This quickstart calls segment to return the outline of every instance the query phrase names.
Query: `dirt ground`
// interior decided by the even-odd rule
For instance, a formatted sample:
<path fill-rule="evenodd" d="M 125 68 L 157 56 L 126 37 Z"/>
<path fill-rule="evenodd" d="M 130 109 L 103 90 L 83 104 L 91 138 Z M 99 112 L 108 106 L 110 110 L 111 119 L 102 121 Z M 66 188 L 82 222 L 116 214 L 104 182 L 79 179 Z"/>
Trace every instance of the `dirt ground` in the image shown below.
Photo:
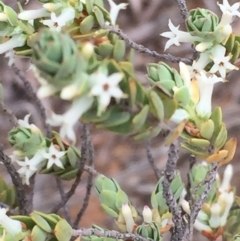
<path fill-rule="evenodd" d="M 145 143 L 137 143 L 127 137 L 117 135 L 101 130 L 97 130 L 92 126 L 90 126 L 92 139 L 95 150 L 95 168 L 100 172 L 110 177 L 116 178 L 122 188 L 129 196 L 135 206 L 141 212 L 144 205 L 150 204 L 150 195 L 157 181 L 146 157 Z M 181 17 L 175 0 L 124 0 L 130 4 L 126 11 L 122 11 L 119 17 L 119 24 L 121 29 L 134 41 L 162 54 L 166 40 L 158 35 L 163 32 L 168 29 L 167 24 L 170 17 L 175 25 L 180 24 L 180 28 L 184 29 L 184 22 Z M 223 110 L 224 120 L 229 131 L 229 137 L 236 137 L 240 144 L 240 88 L 239 71 L 236 71 L 229 76 L 229 82 L 224 84 L 219 83 L 214 90 L 214 106 L 220 105 Z M 6 64 L 6 60 L 0 55 L 0 81 L 4 87 L 4 100 L 7 106 L 15 113 L 18 118 L 22 118 L 27 113 L 31 113 L 36 124 L 40 124 L 39 119 L 39 114 L 34 107 L 25 92 L 22 84 L 16 77 L 13 72 Z M 48 212 L 54 204 L 60 199 L 54 179 L 46 175 L 37 175 L 34 199 L 34 208 Z M 88 227 L 92 224 L 96 224 L 110 229 L 115 228 L 113 220 L 105 215 L 93 190 L 87 211 L 80 223 L 80 227 Z M 70 199 L 69 206 L 70 212 L 73 218 L 81 207 L 85 193 L 85 187 L 87 174 L 84 174 L 82 181 L 78 187 L 74 197 Z M 167 157 L 167 149 L 161 143 L 161 139 L 157 137 L 152 142 L 152 151 L 157 165 L 160 169 L 163 168 Z M 146 64 L 152 62 L 158 62 L 159 60 L 149 57 L 143 54 L 135 53 L 135 68 L 138 76 L 145 84 Z M 6 140 L 7 133 L 12 127 L 7 118 L 4 114 L 0 112 L 0 143 L 3 143 L 5 148 L 10 155 L 11 149 Z M 220 15 L 219 9 L 215 0 L 188 0 L 187 3 L 189 9 L 196 7 L 206 7 Z M 240 178 L 240 166 L 239 162 L 240 156 L 240 147 L 237 152 L 232 162 L 234 165 L 234 174 L 233 183 L 237 188 L 238 194 L 240 194 L 239 186 Z M 179 47 L 171 47 L 167 52 L 177 56 L 186 57 L 192 56 L 191 46 L 184 44 Z M 185 152 L 181 150 L 180 155 L 181 157 L 178 164 L 184 178 L 187 171 L 188 163 L 188 156 Z M 62 111 L 58 101 L 46 98 L 43 102 L 47 109 L 52 105 L 55 110 Z M 36 90 L 37 84 L 30 72 L 26 72 L 26 76 Z M 28 69 L 28 61 L 18 61 L 17 65 L 25 71 Z M 240 33 L 240 19 L 234 23 L 234 29 L 236 33 Z M 36 8 L 37 4 L 35 0 L 31 0 L 26 8 L 32 9 Z M 15 1 L 11 0 L 5 0 L 4 3 L 11 3 L 13 7 L 17 7 Z M 64 183 L 67 190 L 71 185 L 68 181 Z M 0 166 L 2 175 L 6 175 L 3 166 Z M 228 1 L 233 4 L 236 1 Z M 80 128 L 77 133 L 80 135 Z"/>

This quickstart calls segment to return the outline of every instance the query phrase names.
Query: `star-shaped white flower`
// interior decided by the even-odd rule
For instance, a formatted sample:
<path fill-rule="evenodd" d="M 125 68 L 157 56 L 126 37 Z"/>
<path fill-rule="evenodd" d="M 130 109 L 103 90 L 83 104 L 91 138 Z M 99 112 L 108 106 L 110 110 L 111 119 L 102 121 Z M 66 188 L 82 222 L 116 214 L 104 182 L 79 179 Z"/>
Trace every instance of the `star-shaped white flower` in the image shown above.
<path fill-rule="evenodd" d="M 72 105 L 68 111 L 62 115 L 57 115 L 59 114 L 52 113 L 50 117 L 47 121 L 51 126 L 61 126 L 60 129 L 59 133 L 62 138 L 67 138 L 74 143 L 76 142 L 76 136 L 74 131 L 74 127 L 81 117 L 92 105 L 93 101 L 93 97 L 85 96 L 82 97 L 77 99 L 72 102 Z"/>
<path fill-rule="evenodd" d="M 105 70 L 101 69 L 96 72 L 89 77 L 93 80 L 94 84 L 90 92 L 91 95 L 96 96 L 98 97 L 99 105 L 99 109 L 98 113 L 99 115 L 104 111 L 105 111 L 110 102 L 111 98 L 113 97 L 117 99 L 123 98 L 125 96 L 121 89 L 120 89 L 118 85 L 121 80 L 122 80 L 123 76 L 121 73 L 115 73 L 109 76 L 107 76 L 107 74 Z"/>
<path fill-rule="evenodd" d="M 212 67 L 209 72 L 214 74 L 217 72 L 219 72 L 221 77 L 224 78 L 226 77 L 226 74 L 228 70 L 237 70 L 238 68 L 232 64 L 231 64 L 229 60 L 230 60 L 231 56 L 225 56 L 226 50 L 222 45 L 217 45 L 211 50 L 212 56 L 209 57 L 214 61 L 214 65 Z"/>
<path fill-rule="evenodd" d="M 11 219 L 11 218 L 6 215 L 7 211 L 8 210 L 4 208 L 0 208 L 0 224 L 4 229 L 5 231 L 13 236 L 16 236 L 21 233 L 22 229 L 22 226 L 20 221 Z"/>
<path fill-rule="evenodd" d="M 161 34 L 160 35 L 166 38 L 170 38 L 169 39 L 166 44 L 165 47 L 164 51 L 166 51 L 169 47 L 173 45 L 180 46 L 180 42 L 184 42 L 193 43 L 194 41 L 201 40 L 197 37 L 194 37 L 190 35 L 191 34 L 183 31 L 181 31 L 179 30 L 179 26 L 175 27 L 169 18 L 169 25 L 168 23 L 169 29 L 172 31 L 168 32 L 165 32 Z"/>
<path fill-rule="evenodd" d="M 39 149 L 34 156 L 30 159 L 27 157 L 26 156 L 24 161 L 16 161 L 19 166 L 21 166 L 21 168 L 17 171 L 20 175 L 22 179 L 23 183 L 24 184 L 29 185 L 29 179 L 33 174 L 37 172 L 39 168 L 39 164 L 45 160 L 44 156 L 43 155 L 44 149 Z"/>
<path fill-rule="evenodd" d="M 47 165 L 47 169 L 51 168 L 54 164 L 59 167 L 63 169 L 64 169 L 64 167 L 60 159 L 62 157 L 67 153 L 64 151 L 60 151 L 56 148 L 55 147 L 53 143 L 52 143 L 47 152 L 46 151 L 43 153 L 43 157 L 48 160 Z"/>
<path fill-rule="evenodd" d="M 240 17 L 240 12 L 238 10 L 240 6 L 240 2 L 237 2 L 235 3 L 231 6 L 228 1 L 229 0 L 223 0 L 223 4 L 220 4 L 218 1 L 217 4 L 218 4 L 220 8 L 223 13 L 229 12 L 232 16 L 236 16 Z"/>
<path fill-rule="evenodd" d="M 112 24 L 112 25 L 116 25 L 117 16 L 118 16 L 120 10 L 123 9 L 127 9 L 125 8 L 129 5 L 126 3 L 121 3 L 117 5 L 117 4 L 112 1 L 114 0 L 108 0 L 108 1 L 110 5 L 110 16 Z"/>
<path fill-rule="evenodd" d="M 43 20 L 42 23 L 47 26 L 51 29 L 58 31 L 61 31 L 62 27 L 66 26 L 70 23 L 72 22 L 75 17 L 75 10 L 71 7 L 63 9 L 62 13 L 58 16 L 53 12 L 51 14 L 51 19 L 49 20 Z"/>

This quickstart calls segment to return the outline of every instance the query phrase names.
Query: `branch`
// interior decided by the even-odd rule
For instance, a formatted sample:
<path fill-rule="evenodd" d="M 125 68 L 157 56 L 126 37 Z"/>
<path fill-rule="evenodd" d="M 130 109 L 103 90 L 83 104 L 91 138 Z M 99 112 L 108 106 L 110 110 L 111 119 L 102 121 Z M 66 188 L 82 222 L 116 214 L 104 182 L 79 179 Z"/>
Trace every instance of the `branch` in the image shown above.
<path fill-rule="evenodd" d="M 10 122 L 12 123 L 14 127 L 17 127 L 18 125 L 18 121 L 16 117 L 12 111 L 11 110 L 6 108 L 4 104 L 4 103 L 1 102 L 0 104 L 0 108 L 2 109 L 5 114 L 6 112 L 6 114 L 9 118 Z"/>
<path fill-rule="evenodd" d="M 11 159 L 6 155 L 4 154 L 3 147 L 4 146 L 0 145 L 0 160 L 2 161 L 11 177 L 13 183 L 16 189 L 17 196 L 19 208 L 19 213 L 23 215 L 25 215 L 28 213 L 26 205 L 27 203 L 27 199 L 23 184 L 22 185 L 22 181 L 18 173 L 15 168 L 11 163 Z"/>
<path fill-rule="evenodd" d="M 164 174 L 163 185 L 163 195 L 166 200 L 166 202 L 173 216 L 172 220 L 173 220 L 174 225 L 174 229 L 172 233 L 172 241 L 180 241 L 183 236 L 183 230 L 184 232 L 183 224 L 183 220 L 181 214 L 181 210 L 176 201 L 173 194 L 170 186 L 173 179 L 174 179 L 177 161 L 178 159 L 178 149 L 177 144 L 172 143 L 169 148 L 168 158 Z"/>
<path fill-rule="evenodd" d="M 176 2 L 177 2 L 180 9 L 180 13 L 183 19 L 185 20 L 188 16 L 188 10 L 186 5 L 186 1 L 184 0 L 176 0 Z"/>
<path fill-rule="evenodd" d="M 139 52 L 142 53 L 148 54 L 149 56 L 157 58 L 161 60 L 169 61 L 173 63 L 176 63 L 183 62 L 189 65 L 192 65 L 192 60 L 187 58 L 176 57 L 170 54 L 161 54 L 155 51 L 153 51 L 143 46 L 136 43 L 130 39 L 129 38 L 122 30 L 112 26 L 105 25 L 104 28 L 109 30 L 111 32 L 116 34 L 122 39 L 126 42 L 127 45 L 133 49 L 134 49 Z"/>
<path fill-rule="evenodd" d="M 63 199 L 65 194 L 60 178 L 56 177 L 55 178 L 55 182 L 56 180 L 57 187 L 59 191 L 60 197 L 61 195 L 61 199 Z M 63 208 L 65 217 L 69 224 L 71 224 L 71 218 L 69 212 L 69 210 L 66 204 L 65 206 L 64 204 Z"/>
<path fill-rule="evenodd" d="M 25 87 L 27 95 L 28 94 L 32 100 L 34 105 L 38 108 L 39 111 L 44 124 L 44 128 L 46 132 L 47 137 L 50 138 L 51 138 L 51 129 L 50 125 L 47 124 L 47 118 L 45 109 L 42 103 L 37 96 L 28 80 L 25 77 L 23 72 L 14 64 L 13 63 L 12 67 L 15 73 L 23 83 Z"/>
<path fill-rule="evenodd" d="M 121 233 L 116 231 L 102 230 L 91 228 L 87 229 L 81 228 L 83 229 L 73 230 L 72 236 L 81 236 L 79 237 L 86 236 L 90 236 L 94 235 L 100 237 L 112 238 L 117 240 L 118 239 L 127 240 L 146 241 L 153 241 L 153 240 L 149 238 L 145 238 L 139 235 L 131 233 Z"/>
<path fill-rule="evenodd" d="M 76 178 L 72 186 L 68 192 L 66 193 L 65 194 L 60 203 L 59 203 L 52 208 L 51 213 L 57 213 L 61 207 L 62 208 L 65 205 L 75 192 L 76 189 L 81 180 L 81 177 L 84 170 L 84 166 L 86 162 L 87 158 L 88 139 L 88 130 L 87 125 L 83 124 L 82 127 L 82 131 L 81 138 L 82 142 L 81 153 L 81 157 L 79 165 L 79 169 L 77 173 Z"/>
<path fill-rule="evenodd" d="M 146 150 L 148 161 L 153 170 L 155 175 L 157 179 L 158 180 L 159 180 L 161 175 L 160 176 L 160 171 L 155 164 L 154 159 L 152 155 L 150 143 L 148 140 L 146 143 Z"/>
<path fill-rule="evenodd" d="M 81 208 L 77 215 L 76 219 L 73 225 L 74 228 L 77 228 L 81 219 L 83 216 L 88 206 L 91 193 L 91 191 L 93 183 L 93 173 L 89 173 L 88 179 L 87 181 L 86 192 L 82 207 Z M 89 162 L 89 166 L 92 167 L 94 166 L 94 149 L 90 137 L 88 143 Z"/>
<path fill-rule="evenodd" d="M 190 220 L 193 224 L 194 223 L 200 210 L 201 210 L 202 206 L 204 203 L 208 195 L 211 190 L 212 185 L 216 179 L 217 170 L 218 166 L 218 163 L 213 163 L 212 166 L 211 170 L 209 170 L 205 179 L 205 183 L 204 181 L 202 185 L 205 185 L 206 183 L 206 186 L 199 200 L 196 201 L 191 211 L 191 215 Z"/>
<path fill-rule="evenodd" d="M 101 174 L 97 172 L 93 167 L 86 165 L 84 166 L 84 170 L 88 172 L 89 173 L 90 173 L 94 176 L 96 177 L 100 175 Z"/>

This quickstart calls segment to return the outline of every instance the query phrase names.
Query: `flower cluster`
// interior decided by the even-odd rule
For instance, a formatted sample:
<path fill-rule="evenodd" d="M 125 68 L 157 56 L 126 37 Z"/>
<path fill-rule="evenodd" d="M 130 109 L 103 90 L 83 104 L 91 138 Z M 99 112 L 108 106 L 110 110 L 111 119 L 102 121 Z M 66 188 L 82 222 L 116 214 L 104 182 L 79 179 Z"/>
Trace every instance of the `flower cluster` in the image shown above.
<path fill-rule="evenodd" d="M 181 75 L 186 82 L 192 84 L 188 84 L 189 90 L 195 100 L 196 107 L 195 108 L 197 114 L 202 118 L 208 119 L 211 114 L 211 98 L 214 84 L 220 82 L 226 82 L 227 72 L 239 69 L 231 63 L 233 54 L 228 51 L 226 44 L 231 35 L 233 34 L 231 24 L 234 16 L 240 16 L 240 12 L 238 10 L 240 4 L 236 3 L 232 6 L 230 6 L 227 0 L 223 0 L 223 4 L 218 4 L 223 13 L 220 22 L 217 16 L 211 11 L 203 9 L 195 9 L 190 11 L 189 16 L 186 21 L 186 26 L 189 32 L 180 31 L 179 26 L 175 27 L 169 19 L 169 27 L 171 32 L 162 33 L 161 36 L 169 38 L 164 49 L 166 50 L 172 45 L 180 46 L 180 42 L 185 42 L 193 44 L 199 53 L 199 57 L 195 60 L 191 66 L 186 65 L 182 63 L 180 65 L 180 71 Z M 177 120 L 178 116 L 180 121 L 183 116 L 189 116 L 189 113 L 181 109 L 176 111 L 175 115 L 173 116 L 173 120 Z M 196 98 L 196 93 L 198 93 L 199 98 Z"/>

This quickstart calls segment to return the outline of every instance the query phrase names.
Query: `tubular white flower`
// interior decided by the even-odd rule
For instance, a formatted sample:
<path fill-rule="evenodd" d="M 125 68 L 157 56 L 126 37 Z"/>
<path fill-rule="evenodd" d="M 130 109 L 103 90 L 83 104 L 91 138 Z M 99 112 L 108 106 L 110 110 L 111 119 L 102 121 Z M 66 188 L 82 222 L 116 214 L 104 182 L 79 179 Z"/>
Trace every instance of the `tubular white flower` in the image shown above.
<path fill-rule="evenodd" d="M 223 43 L 224 44 L 228 39 L 232 32 L 232 28 L 231 24 L 232 20 L 232 15 L 228 12 L 227 12 L 223 14 L 220 22 L 216 28 L 215 33 L 219 33 L 217 35 L 216 41 L 219 43 Z"/>
<path fill-rule="evenodd" d="M 48 150 L 49 151 L 44 151 L 42 154 L 44 158 L 48 160 L 47 167 L 47 169 L 51 168 L 54 164 L 59 167 L 63 169 L 64 169 L 64 167 L 60 159 L 62 157 L 66 154 L 66 151 L 60 151 L 57 149 L 55 147 L 53 143 L 51 143 L 51 145 Z"/>
<path fill-rule="evenodd" d="M 202 40 L 200 43 L 196 45 L 195 49 L 199 52 L 203 52 L 212 47 L 213 45 L 214 44 L 210 41 L 206 42 L 202 42 Z"/>
<path fill-rule="evenodd" d="M 223 226 L 226 224 L 228 215 L 234 201 L 234 194 L 233 192 L 227 193 L 225 192 L 221 194 L 224 197 L 225 201 L 225 205 L 224 212 L 221 218 L 220 219 L 220 225 Z"/>
<path fill-rule="evenodd" d="M 0 208 L 0 224 L 6 231 L 8 233 L 14 236 L 16 236 L 21 233 L 22 229 L 22 226 L 20 221 L 16 220 L 14 220 L 10 218 L 6 215 L 7 210 L 4 208 Z"/>
<path fill-rule="evenodd" d="M 22 34 L 18 35 L 15 35 L 7 41 L 1 44 L 0 45 L 0 54 L 2 54 L 13 49 L 17 47 L 21 47 L 25 44 L 27 37 L 26 35 Z"/>
<path fill-rule="evenodd" d="M 60 115 L 53 113 L 52 113 L 51 117 L 46 121 L 52 126 L 61 126 L 60 129 L 60 135 L 64 140 L 64 138 L 68 138 L 70 140 L 74 143 L 76 142 L 76 136 L 74 130 L 74 125 L 78 122 L 81 117 L 92 105 L 93 101 L 93 97 L 84 96 L 80 98 L 73 101 L 72 105 L 68 111 L 62 115 Z"/>
<path fill-rule="evenodd" d="M 222 182 L 220 188 L 219 186 L 219 191 L 222 192 L 227 192 L 230 186 L 230 184 L 233 174 L 233 167 L 230 163 L 229 165 L 227 165 L 226 169 L 225 169 Z"/>
<path fill-rule="evenodd" d="M 143 209 L 142 216 L 143 214 L 143 219 L 145 223 L 152 223 L 152 211 L 146 204 Z"/>
<path fill-rule="evenodd" d="M 219 72 L 222 78 L 225 78 L 226 76 L 227 70 L 237 70 L 238 68 L 232 64 L 231 64 L 229 60 L 230 60 L 231 56 L 225 56 L 226 50 L 226 48 L 221 45 L 217 45 L 212 48 L 211 53 L 212 54 L 210 57 L 214 62 L 214 64 L 210 70 L 209 72 L 215 74 L 213 73 Z"/>
<path fill-rule="evenodd" d="M 221 208 L 219 204 L 218 203 L 214 203 L 214 205 L 213 203 L 210 209 L 211 215 L 211 216 L 209 220 L 209 225 L 210 223 L 211 228 L 218 228 L 220 225 L 220 219 L 221 221 L 220 216 Z"/>
<path fill-rule="evenodd" d="M 196 106 L 196 111 L 199 116 L 203 118 L 209 118 L 211 114 L 212 104 L 211 102 L 213 89 L 214 84 L 218 82 L 223 82 L 223 79 L 215 75 L 211 75 L 208 77 L 204 71 L 201 71 L 196 77 L 196 78 L 198 82 L 199 91 L 200 95 L 200 99 Z"/>
<path fill-rule="evenodd" d="M 188 120 L 189 116 L 190 117 L 187 111 L 183 109 L 176 109 L 174 113 L 171 117 L 170 120 L 177 124 L 181 123 L 184 120 Z"/>
<path fill-rule="evenodd" d="M 240 2 L 237 2 L 235 3 L 231 6 L 228 1 L 229 0 L 223 0 L 223 4 L 220 4 L 218 1 L 217 4 L 218 4 L 220 8 L 223 13 L 229 13 L 233 16 L 237 16 L 240 17 L 240 12 L 238 10 L 240 6 Z"/>
<path fill-rule="evenodd" d="M 184 199 L 182 199 L 181 204 L 182 207 L 185 212 L 190 215 L 190 209 L 189 202 Z"/>
<path fill-rule="evenodd" d="M 100 70 L 94 73 L 90 76 L 91 81 L 93 82 L 93 86 L 90 92 L 90 95 L 99 97 L 98 98 L 99 103 L 98 114 L 99 115 L 104 111 L 105 111 L 110 102 L 112 96 L 116 99 L 124 98 L 125 96 L 121 89 L 119 88 L 118 83 L 122 80 L 123 76 L 122 73 L 115 73 L 107 77 L 107 73 L 100 69 Z"/>
<path fill-rule="evenodd" d="M 132 212 L 128 204 L 126 203 L 125 202 L 122 206 L 122 214 L 124 218 L 126 225 L 127 232 L 132 233 L 135 223 L 132 215 Z"/>
<path fill-rule="evenodd" d="M 184 63 L 183 62 L 179 62 L 179 64 L 180 74 L 183 80 L 184 80 L 184 84 L 190 91 L 191 82 L 191 78 L 189 68 L 191 66 L 188 66 Z"/>
<path fill-rule="evenodd" d="M 62 13 L 58 16 L 53 12 L 51 14 L 51 19 L 49 20 L 43 20 L 42 23 L 47 26 L 51 29 L 58 31 L 61 31 L 62 27 L 67 26 L 69 22 L 70 24 L 75 17 L 75 10 L 71 7 L 70 7 L 68 8 L 63 9 Z"/>
<path fill-rule="evenodd" d="M 196 219 L 195 223 L 194 224 L 194 229 L 195 227 L 198 231 L 203 232 L 201 231 L 206 231 L 211 232 L 212 231 L 211 226 L 210 228 L 207 224 L 203 223 Z"/>
<path fill-rule="evenodd" d="M 44 17 L 49 17 L 50 15 L 50 14 L 45 8 L 41 8 L 41 9 L 34 10 L 30 10 L 24 11 L 18 14 L 18 18 L 22 20 L 26 20 L 27 21 L 36 19 Z"/>
<path fill-rule="evenodd" d="M 126 9 L 126 8 L 128 5 L 128 3 L 121 3 L 117 5 L 117 4 L 112 1 L 114 0 L 108 0 L 110 7 L 110 16 L 112 24 L 112 25 L 116 25 L 117 16 L 118 16 L 120 10 L 125 9 Z"/>
<path fill-rule="evenodd" d="M 165 32 L 159 35 L 165 37 L 165 38 L 169 38 L 169 39 L 166 44 L 165 47 L 164 51 L 166 51 L 169 47 L 173 45 L 180 46 L 180 42 L 184 42 L 193 43 L 194 41 L 201 40 L 200 38 L 191 36 L 190 33 L 189 33 L 182 31 L 179 30 L 179 26 L 175 27 L 171 21 L 169 18 L 169 25 L 168 23 L 169 29 L 172 31 L 168 32 Z"/>

